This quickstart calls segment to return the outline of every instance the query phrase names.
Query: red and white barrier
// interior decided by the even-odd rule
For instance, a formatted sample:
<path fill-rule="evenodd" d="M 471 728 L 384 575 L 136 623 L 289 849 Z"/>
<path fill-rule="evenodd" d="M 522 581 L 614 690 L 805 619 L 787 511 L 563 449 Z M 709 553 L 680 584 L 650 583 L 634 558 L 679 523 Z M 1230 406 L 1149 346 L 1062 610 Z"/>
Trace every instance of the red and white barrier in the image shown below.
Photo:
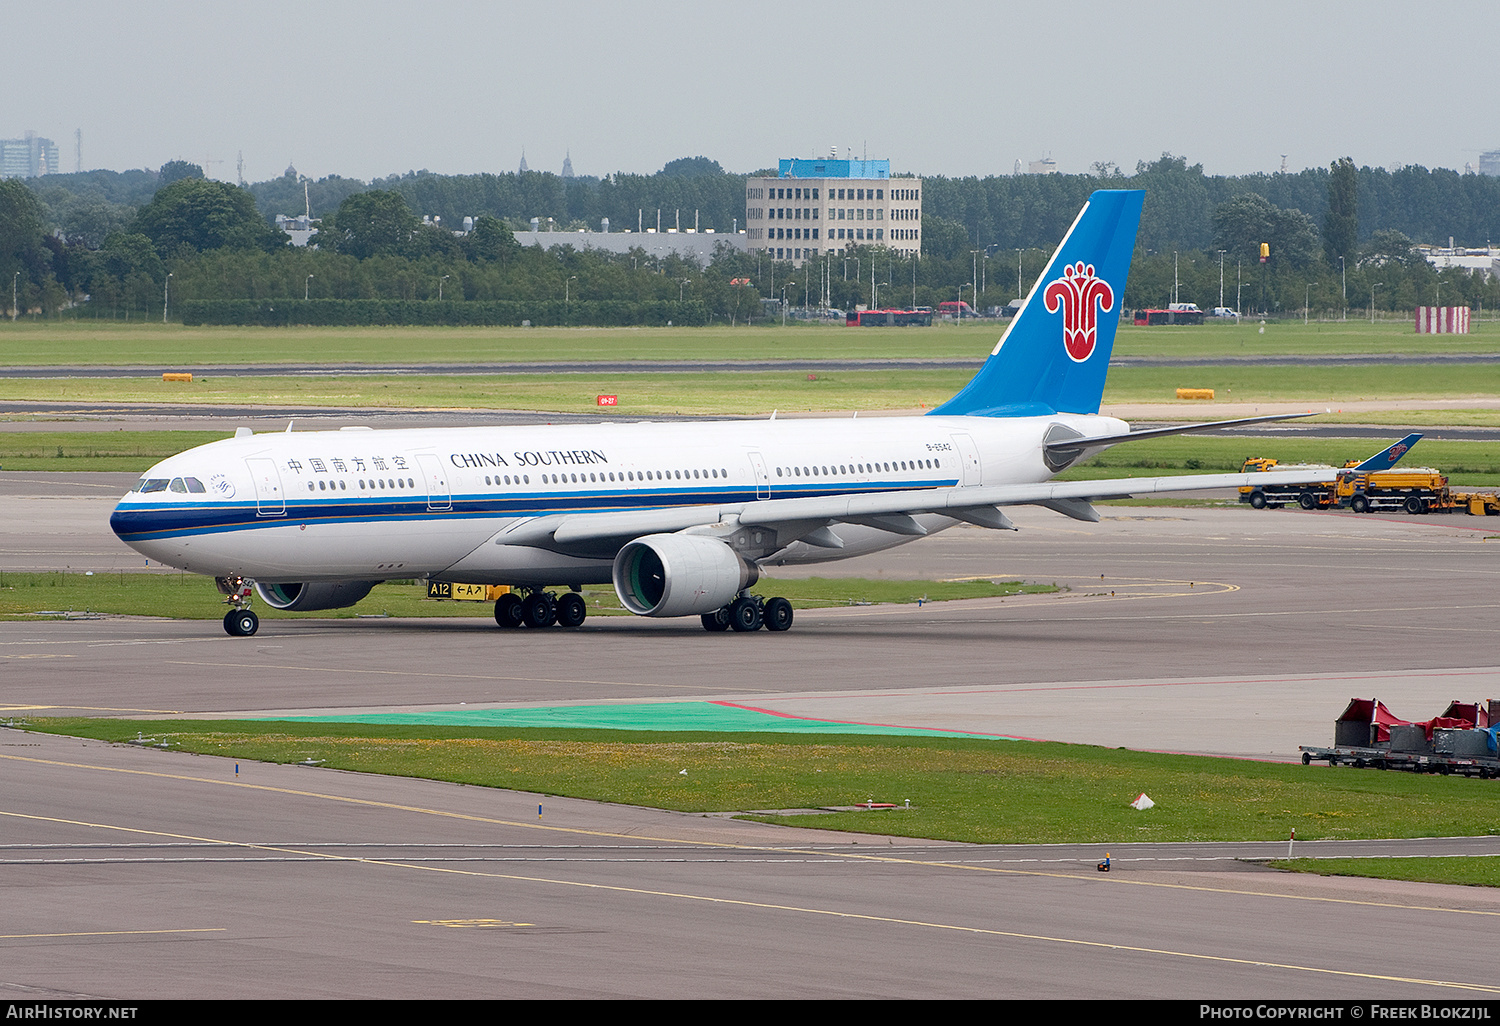
<path fill-rule="evenodd" d="M 1436 333 L 1452 333 L 1465 334 L 1469 333 L 1470 307 L 1452 307 L 1420 306 L 1416 308 L 1415 329 L 1417 334 Z"/>

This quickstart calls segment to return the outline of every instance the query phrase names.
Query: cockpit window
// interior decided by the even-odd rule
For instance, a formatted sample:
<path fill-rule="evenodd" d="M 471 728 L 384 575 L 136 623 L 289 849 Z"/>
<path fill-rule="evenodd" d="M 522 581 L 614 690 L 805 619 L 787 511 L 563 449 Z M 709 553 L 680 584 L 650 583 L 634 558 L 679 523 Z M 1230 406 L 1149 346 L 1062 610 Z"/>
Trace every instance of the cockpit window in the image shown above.
<path fill-rule="evenodd" d="M 187 486 L 182 478 L 175 478 L 170 481 L 169 490 L 175 493 L 187 493 Z"/>
<path fill-rule="evenodd" d="M 167 489 L 169 485 L 169 479 L 143 479 L 140 483 L 138 490 L 143 494 L 163 491 Z"/>
<path fill-rule="evenodd" d="M 206 488 L 200 480 L 194 477 L 187 477 L 183 479 L 189 493 L 206 493 Z"/>

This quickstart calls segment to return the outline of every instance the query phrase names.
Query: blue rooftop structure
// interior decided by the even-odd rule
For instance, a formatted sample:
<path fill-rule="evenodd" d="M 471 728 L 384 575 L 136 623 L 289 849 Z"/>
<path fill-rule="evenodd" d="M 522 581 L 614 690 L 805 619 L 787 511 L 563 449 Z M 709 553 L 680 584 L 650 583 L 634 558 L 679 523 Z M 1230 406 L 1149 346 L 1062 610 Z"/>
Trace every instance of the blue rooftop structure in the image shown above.
<path fill-rule="evenodd" d="M 890 179 L 890 159 L 876 160 L 793 159 L 778 160 L 778 176 L 782 178 L 835 178 L 858 179 Z"/>

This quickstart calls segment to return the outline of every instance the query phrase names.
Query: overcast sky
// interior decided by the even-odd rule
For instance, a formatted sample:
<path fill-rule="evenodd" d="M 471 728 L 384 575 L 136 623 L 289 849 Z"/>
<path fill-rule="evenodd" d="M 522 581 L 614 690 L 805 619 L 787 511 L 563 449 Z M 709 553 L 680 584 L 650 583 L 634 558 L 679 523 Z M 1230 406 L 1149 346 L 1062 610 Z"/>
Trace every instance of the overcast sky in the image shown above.
<path fill-rule="evenodd" d="M 58 143 L 63 171 L 75 167 L 74 129 L 81 129 L 83 168 L 155 168 L 174 157 L 202 164 L 211 176 L 233 180 L 239 153 L 249 182 L 274 177 L 292 163 L 305 175 L 366 178 L 424 168 L 444 174 L 514 171 L 524 152 L 531 169 L 558 171 L 569 151 L 577 174 L 652 173 L 676 157 L 704 155 L 739 173 L 773 165 L 779 157 L 837 154 L 892 159 L 892 170 L 952 176 L 1008 174 L 1016 164 L 1051 155 L 1063 172 L 1086 172 L 1095 161 L 1113 161 L 1126 171 L 1169 150 L 1215 174 L 1239 174 L 1320 166 L 1347 154 L 1358 164 L 1462 168 L 1500 145 L 1493 58 L 1500 38 L 1500 3 L 1495 0 L 1288 0 L 1019 3 L 1000 0 L 915 2 L 584 0 L 542 2 L 283 0 L 230 4 L 204 0 L 54 0 L 10 6 L 5 18 L 6 58 L 0 69 L 0 138 L 35 132 Z"/>

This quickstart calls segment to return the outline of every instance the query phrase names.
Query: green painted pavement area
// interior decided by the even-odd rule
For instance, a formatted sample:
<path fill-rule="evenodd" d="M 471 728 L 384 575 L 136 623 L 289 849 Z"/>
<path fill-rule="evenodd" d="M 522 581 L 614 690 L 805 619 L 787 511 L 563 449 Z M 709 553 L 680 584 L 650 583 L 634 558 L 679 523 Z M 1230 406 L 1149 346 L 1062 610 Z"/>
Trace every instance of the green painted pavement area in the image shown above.
<path fill-rule="evenodd" d="M 411 724 L 665 731 L 694 731 L 779 733 L 901 735 L 1000 739 L 1005 736 L 882 724 L 803 718 L 714 702 L 673 702 L 665 703 L 608 704 L 530 708 L 436 710 L 416 713 L 377 713 L 279 717 L 275 719 L 304 722 Z"/>

